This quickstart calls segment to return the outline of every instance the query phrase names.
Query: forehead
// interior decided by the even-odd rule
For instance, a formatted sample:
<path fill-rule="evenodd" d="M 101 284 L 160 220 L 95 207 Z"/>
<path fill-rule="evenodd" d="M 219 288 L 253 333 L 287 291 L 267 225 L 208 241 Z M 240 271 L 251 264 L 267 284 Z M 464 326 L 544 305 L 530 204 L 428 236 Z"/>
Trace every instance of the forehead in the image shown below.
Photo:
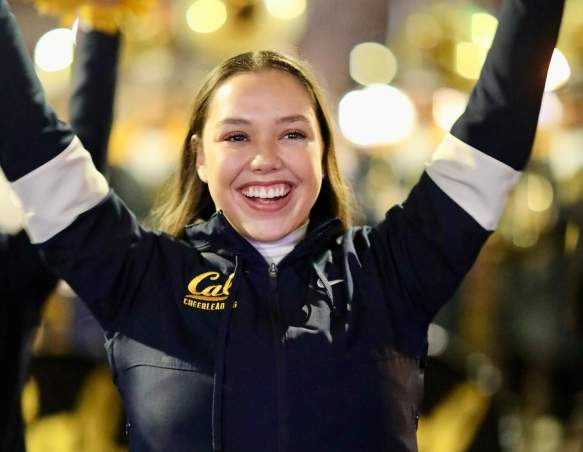
<path fill-rule="evenodd" d="M 255 73 L 249 72 L 238 74 L 228 79 L 219 86 L 210 100 L 207 119 L 208 122 L 219 121 L 227 117 L 244 115 L 247 119 L 288 116 L 303 114 L 315 121 L 314 103 L 310 95 L 302 83 L 293 76 L 285 72 L 277 70 L 267 70 Z"/>

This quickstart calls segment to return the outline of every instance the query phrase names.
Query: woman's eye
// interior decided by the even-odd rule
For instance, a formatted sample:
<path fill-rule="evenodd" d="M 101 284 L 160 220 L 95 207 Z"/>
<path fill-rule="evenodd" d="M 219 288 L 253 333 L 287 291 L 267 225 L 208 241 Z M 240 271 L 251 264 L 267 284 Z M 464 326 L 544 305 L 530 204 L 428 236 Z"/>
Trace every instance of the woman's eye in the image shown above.
<path fill-rule="evenodd" d="M 241 142 L 246 140 L 247 138 L 248 137 L 244 134 L 240 133 L 234 133 L 236 134 L 231 134 L 225 137 L 225 141 L 232 142 Z"/>
<path fill-rule="evenodd" d="M 306 136 L 303 132 L 299 131 L 289 131 L 284 134 L 284 138 L 290 139 L 293 140 L 298 140 L 306 138 Z"/>

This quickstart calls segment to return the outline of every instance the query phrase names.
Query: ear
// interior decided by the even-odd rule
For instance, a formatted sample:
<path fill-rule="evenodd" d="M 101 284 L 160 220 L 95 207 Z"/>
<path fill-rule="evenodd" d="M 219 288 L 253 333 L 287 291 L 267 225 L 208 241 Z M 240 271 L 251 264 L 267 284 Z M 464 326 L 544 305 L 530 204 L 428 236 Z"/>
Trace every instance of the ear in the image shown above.
<path fill-rule="evenodd" d="M 190 142 L 191 152 L 195 153 L 196 163 L 195 161 L 197 173 L 200 179 L 205 183 L 207 183 L 207 180 L 205 172 L 205 163 L 204 152 L 202 147 L 202 143 L 197 135 L 192 135 Z"/>

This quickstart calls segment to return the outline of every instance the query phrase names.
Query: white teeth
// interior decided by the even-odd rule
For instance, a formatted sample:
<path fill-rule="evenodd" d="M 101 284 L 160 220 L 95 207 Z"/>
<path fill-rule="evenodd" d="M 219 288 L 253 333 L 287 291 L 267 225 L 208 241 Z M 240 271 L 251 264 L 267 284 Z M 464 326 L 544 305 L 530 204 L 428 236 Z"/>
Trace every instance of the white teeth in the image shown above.
<path fill-rule="evenodd" d="M 278 185 L 278 186 L 266 188 L 267 187 L 250 186 L 245 188 L 242 192 L 244 196 L 252 198 L 271 199 L 278 197 L 282 197 L 288 194 L 290 190 L 288 186 L 282 185 Z"/>

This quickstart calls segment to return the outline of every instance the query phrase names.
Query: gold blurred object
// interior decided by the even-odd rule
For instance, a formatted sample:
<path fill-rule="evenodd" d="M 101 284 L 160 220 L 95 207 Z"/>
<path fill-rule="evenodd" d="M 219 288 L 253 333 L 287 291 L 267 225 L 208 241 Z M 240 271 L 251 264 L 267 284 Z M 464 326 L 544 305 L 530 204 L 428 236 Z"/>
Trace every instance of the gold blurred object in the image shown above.
<path fill-rule="evenodd" d="M 80 393 L 76 412 L 83 427 L 84 452 L 119 452 L 125 449 L 117 445 L 115 441 L 118 427 L 122 419 L 122 408 L 120 399 L 117 391 L 111 380 L 110 371 L 103 365 L 89 375 Z"/>
<path fill-rule="evenodd" d="M 569 221 L 566 228 L 565 235 L 564 246 L 565 254 L 570 254 L 574 253 L 576 249 L 579 242 L 580 236 L 580 228 L 578 224 L 572 221 Z"/>
<path fill-rule="evenodd" d="M 78 14 L 82 22 L 94 29 L 105 33 L 114 34 L 122 27 L 129 17 L 142 15 L 151 10 L 156 0 L 121 0 L 117 1 L 109 0 L 34 0 L 39 13 L 50 15 L 60 16 L 62 22 L 68 24 L 72 23 Z"/>
<path fill-rule="evenodd" d="M 27 432 L 26 437 L 27 449 L 32 452 L 70 452 L 79 451 L 77 436 L 74 432 L 78 431 L 82 427 L 78 419 L 71 414 L 65 412 L 45 417 L 32 425 Z"/>
<path fill-rule="evenodd" d="M 249 14 L 249 10 L 252 9 L 257 8 L 258 0 L 226 0 L 227 7 L 231 9 L 234 14 L 239 16 Z"/>
<path fill-rule="evenodd" d="M 65 296 L 57 290 L 52 293 L 47 300 L 43 309 L 42 321 L 36 333 L 33 344 L 33 351 L 60 355 L 65 354 L 70 351 L 71 344 L 70 340 L 73 311 L 72 301 L 69 297 Z"/>
<path fill-rule="evenodd" d="M 32 377 L 27 382 L 23 389 L 21 399 L 22 413 L 23 419 L 26 425 L 30 424 L 38 418 L 40 411 L 40 389 L 38 383 L 34 377 Z"/>
<path fill-rule="evenodd" d="M 116 433 L 122 418 L 122 406 L 117 392 L 111 381 L 111 377 L 105 366 L 100 366 L 87 377 L 79 395 L 75 409 L 71 411 L 63 411 L 49 416 L 28 418 L 26 435 L 27 451 L 32 452 L 124 452 L 126 448 L 116 443 Z M 39 399 L 38 388 L 30 384 L 25 388 L 24 395 L 29 399 L 36 399 L 37 406 Z"/>
<path fill-rule="evenodd" d="M 197 53 L 218 61 L 239 53 L 267 48 L 293 53 L 297 50 L 289 43 L 296 41 L 302 34 L 306 25 L 306 15 L 305 1 L 293 2 L 289 8 L 283 8 L 287 3 L 281 3 L 282 10 L 272 8 L 274 3 L 256 0 L 177 0 L 173 8 L 175 37 L 180 44 L 195 48 Z M 212 20 L 214 27 L 208 25 Z"/>
<path fill-rule="evenodd" d="M 473 383 L 462 383 L 453 389 L 446 399 L 442 402 L 427 416 L 420 419 L 418 435 L 419 452 L 464 452 L 472 442 L 487 412 L 490 402 L 490 398 L 482 394 Z"/>

